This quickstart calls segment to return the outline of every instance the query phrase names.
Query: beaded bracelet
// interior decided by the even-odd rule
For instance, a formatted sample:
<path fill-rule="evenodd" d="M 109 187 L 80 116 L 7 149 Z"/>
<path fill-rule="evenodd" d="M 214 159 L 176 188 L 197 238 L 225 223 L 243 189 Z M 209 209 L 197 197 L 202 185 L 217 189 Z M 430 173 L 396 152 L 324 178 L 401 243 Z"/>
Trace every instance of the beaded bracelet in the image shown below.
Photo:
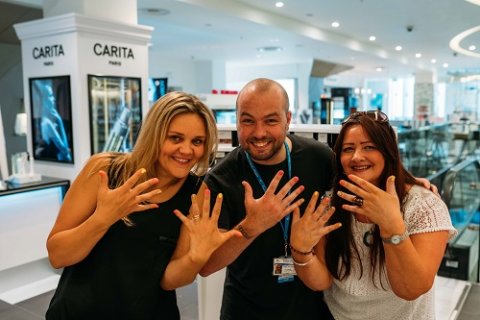
<path fill-rule="evenodd" d="M 301 267 L 305 266 L 312 262 L 312 259 L 313 261 L 315 255 L 313 254 L 311 258 L 305 262 L 302 263 L 297 261 L 293 258 L 293 255 L 292 258 L 294 265 Z"/>
<path fill-rule="evenodd" d="M 300 251 L 296 249 L 290 244 L 289 245 L 289 246 L 292 252 L 299 253 L 297 254 L 305 255 L 314 254 L 314 250 L 312 249 L 311 251 L 303 252 L 305 251 Z"/>

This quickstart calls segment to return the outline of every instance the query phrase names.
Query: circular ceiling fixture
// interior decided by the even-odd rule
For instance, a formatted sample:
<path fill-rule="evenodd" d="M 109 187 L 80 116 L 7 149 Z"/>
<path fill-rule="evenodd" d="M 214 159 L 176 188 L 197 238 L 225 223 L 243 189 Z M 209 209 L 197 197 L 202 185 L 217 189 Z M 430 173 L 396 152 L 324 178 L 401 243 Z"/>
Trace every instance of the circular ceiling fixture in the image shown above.
<path fill-rule="evenodd" d="M 451 39 L 449 44 L 451 49 L 459 53 L 470 56 L 480 58 L 480 53 L 475 52 L 464 48 L 461 46 L 461 42 L 468 37 L 475 33 L 480 31 L 480 26 L 476 26 L 476 27 L 471 28 L 464 31 L 457 35 Z"/>

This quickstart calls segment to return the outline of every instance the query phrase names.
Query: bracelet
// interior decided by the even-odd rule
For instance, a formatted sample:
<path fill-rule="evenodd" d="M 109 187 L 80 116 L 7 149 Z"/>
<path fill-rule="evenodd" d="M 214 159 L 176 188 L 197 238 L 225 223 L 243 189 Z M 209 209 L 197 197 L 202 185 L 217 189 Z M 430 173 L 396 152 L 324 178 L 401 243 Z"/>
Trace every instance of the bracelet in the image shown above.
<path fill-rule="evenodd" d="M 311 263 L 315 256 L 316 255 L 312 252 L 313 254 L 311 258 L 305 262 L 304 261 L 303 263 L 296 261 L 293 257 L 292 255 L 292 260 L 294 264 L 295 265 L 301 267 L 305 266 Z"/>
<path fill-rule="evenodd" d="M 238 224 L 236 227 L 236 228 L 242 235 L 246 240 L 247 238 L 247 240 L 252 238 L 252 236 L 250 236 L 246 230 L 245 230 L 241 224 Z"/>
<path fill-rule="evenodd" d="M 289 246 L 292 252 L 294 252 L 302 255 L 306 255 L 313 254 L 314 256 L 314 252 L 313 248 L 311 251 L 303 252 L 305 251 L 300 251 L 296 249 L 290 244 L 289 245 Z"/>

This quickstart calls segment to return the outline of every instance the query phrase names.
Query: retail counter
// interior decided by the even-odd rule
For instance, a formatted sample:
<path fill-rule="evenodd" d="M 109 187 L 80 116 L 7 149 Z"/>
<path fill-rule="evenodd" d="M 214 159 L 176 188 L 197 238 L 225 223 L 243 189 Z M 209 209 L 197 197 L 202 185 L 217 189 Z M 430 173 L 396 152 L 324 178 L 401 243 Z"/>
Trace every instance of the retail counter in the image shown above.
<path fill-rule="evenodd" d="M 0 190 L 0 297 L 4 293 L 37 280 L 35 270 L 39 264 L 43 270 L 37 277 L 44 278 L 45 274 L 51 274 L 47 259 L 46 240 L 57 216 L 65 194 L 70 184 L 68 180 L 46 177 L 42 177 L 41 181 L 19 185 L 7 184 L 7 190 Z M 22 275 L 23 271 L 28 275 L 28 279 Z"/>

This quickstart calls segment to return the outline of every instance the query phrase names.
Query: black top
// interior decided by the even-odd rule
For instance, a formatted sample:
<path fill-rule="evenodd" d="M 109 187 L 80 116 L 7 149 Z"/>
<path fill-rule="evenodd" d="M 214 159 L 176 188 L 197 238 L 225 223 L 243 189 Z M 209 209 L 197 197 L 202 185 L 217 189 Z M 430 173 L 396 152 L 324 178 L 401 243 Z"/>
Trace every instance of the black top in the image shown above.
<path fill-rule="evenodd" d="M 272 275 L 273 259 L 284 255 L 284 244 L 282 228 L 277 224 L 256 238 L 227 269 L 221 314 L 221 319 L 316 319 L 328 319 L 328 314 L 321 293 L 310 290 L 296 277 L 293 282 L 277 283 L 277 276 Z M 244 190 L 241 181 L 246 180 L 252 185 L 254 198 L 260 198 L 264 193 L 246 160 L 243 150 L 239 146 L 229 154 L 207 174 L 205 181 L 212 191 L 212 200 L 219 191 L 225 194 L 219 224 L 222 228 L 231 229 L 245 217 Z M 301 209 L 302 214 L 315 189 L 322 194 L 331 188 L 333 157 L 330 147 L 312 139 L 291 135 L 292 147 L 291 153 L 292 177 L 297 176 L 301 179 L 297 185 L 305 185 L 305 191 L 300 195 L 305 201 Z M 267 186 L 280 168 L 285 171 L 280 185 L 285 184 L 289 179 L 286 159 L 283 163 L 271 166 L 255 164 Z"/>
<path fill-rule="evenodd" d="M 177 208 L 187 215 L 191 203 L 190 196 L 199 190 L 201 178 L 190 175 L 177 194 L 168 201 L 160 204 L 159 208 L 131 214 L 130 217 L 135 226 L 126 226 L 123 221 L 115 222 L 84 260 L 72 266 L 66 267 L 63 272 L 57 289 L 46 314 L 46 319 L 157 319 L 180 319 L 179 312 L 176 301 L 175 291 L 166 291 L 160 288 L 160 280 L 173 253 L 179 236 L 181 222 L 172 212 Z"/>

